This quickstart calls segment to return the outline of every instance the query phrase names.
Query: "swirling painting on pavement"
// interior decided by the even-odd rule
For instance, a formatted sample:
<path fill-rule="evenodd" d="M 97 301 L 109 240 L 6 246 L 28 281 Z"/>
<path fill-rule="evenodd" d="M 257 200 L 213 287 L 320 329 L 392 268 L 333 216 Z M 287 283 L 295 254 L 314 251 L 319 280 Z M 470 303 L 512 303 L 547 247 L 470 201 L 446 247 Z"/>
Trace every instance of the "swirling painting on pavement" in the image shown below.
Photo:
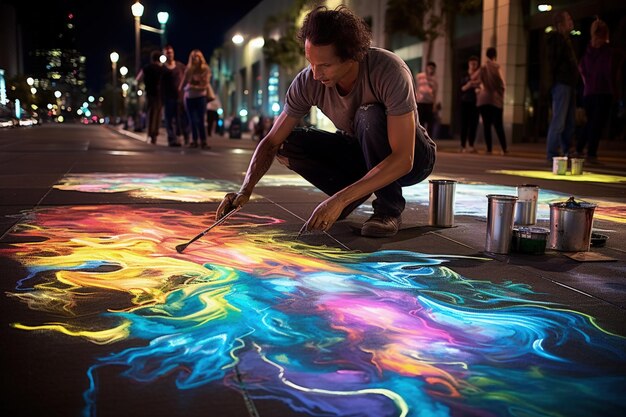
<path fill-rule="evenodd" d="M 115 193 L 128 192 L 132 198 L 155 199 L 188 202 L 220 202 L 224 195 L 224 189 L 231 189 L 238 186 L 230 181 L 212 179 L 210 180 L 201 177 L 164 174 L 155 174 L 125 173 L 121 174 L 109 173 L 85 173 L 81 174 L 67 174 L 54 188 L 59 190 L 95 193 Z"/>
<path fill-rule="evenodd" d="M 12 323 L 13 331 L 35 331 L 42 340 L 52 334 L 105 347 L 108 354 L 99 356 L 84 370 L 83 415 L 97 415 L 100 391 L 108 383 L 104 370 L 112 370 L 135 383 L 149 385 L 167 377 L 175 379 L 170 396 L 216 385 L 244 393 L 254 401 L 279 401 L 298 415 L 325 416 L 618 416 L 626 406 L 623 393 L 626 338 L 603 329 L 591 316 L 564 308 L 555 297 L 538 293 L 529 286 L 503 279 L 498 282 L 459 274 L 446 264 L 455 257 L 400 251 L 361 253 L 303 243 L 280 228 L 281 219 L 239 213 L 179 254 L 173 248 L 201 231 L 214 213 L 192 213 L 183 210 L 103 205 L 38 209 L 13 229 L 0 254 L 22 265 L 24 273 L 7 296 L 29 313 L 26 320 Z"/>

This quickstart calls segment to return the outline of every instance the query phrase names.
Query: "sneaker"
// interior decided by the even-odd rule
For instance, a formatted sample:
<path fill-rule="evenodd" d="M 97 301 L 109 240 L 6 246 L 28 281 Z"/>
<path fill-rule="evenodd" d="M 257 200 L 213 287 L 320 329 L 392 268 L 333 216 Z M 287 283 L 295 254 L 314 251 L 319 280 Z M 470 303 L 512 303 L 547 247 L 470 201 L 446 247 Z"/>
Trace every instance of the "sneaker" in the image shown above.
<path fill-rule="evenodd" d="M 198 146 L 199 145 L 195 142 L 193 142 L 189 144 L 189 148 L 197 148 Z"/>
<path fill-rule="evenodd" d="M 384 215 L 374 214 L 363 224 L 361 231 L 361 235 L 367 237 L 391 237 L 396 235 L 401 224 L 401 216 L 396 217 Z"/>
<path fill-rule="evenodd" d="M 202 143 L 201 146 L 201 148 L 207 150 L 211 149 L 210 146 L 209 147 L 206 143 Z"/>
<path fill-rule="evenodd" d="M 468 148 L 468 152 L 471 153 L 477 153 L 477 149 L 476 151 L 475 147 L 471 146 Z"/>

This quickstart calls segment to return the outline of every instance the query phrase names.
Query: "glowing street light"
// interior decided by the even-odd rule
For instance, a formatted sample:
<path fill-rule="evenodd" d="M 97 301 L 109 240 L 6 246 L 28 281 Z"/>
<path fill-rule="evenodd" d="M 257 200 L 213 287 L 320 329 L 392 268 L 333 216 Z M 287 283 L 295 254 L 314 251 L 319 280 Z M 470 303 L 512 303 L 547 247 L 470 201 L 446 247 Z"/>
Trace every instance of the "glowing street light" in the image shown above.
<path fill-rule="evenodd" d="M 122 66 L 119 70 L 121 76 L 124 77 L 127 75 L 129 70 L 128 69 L 126 66 Z"/>
<path fill-rule="evenodd" d="M 119 55 L 117 52 L 113 52 L 110 54 L 110 58 L 112 65 L 112 80 L 113 98 L 113 119 L 115 120 L 117 113 L 117 109 L 116 107 L 117 101 L 115 98 L 116 94 L 117 76 L 117 63 L 119 59 Z"/>
<path fill-rule="evenodd" d="M 243 43 L 244 39 L 242 35 L 240 34 L 236 34 L 232 37 L 232 41 L 233 43 L 238 45 Z"/>
<path fill-rule="evenodd" d="M 135 26 L 135 69 L 135 76 L 139 73 L 140 67 L 140 33 L 141 25 L 140 21 L 144 11 L 144 6 L 138 1 L 131 6 L 131 11 L 134 18 Z"/>
<path fill-rule="evenodd" d="M 160 12 L 158 13 L 157 14 L 157 18 L 160 24 L 161 30 L 161 46 L 162 48 L 167 44 L 166 35 L 165 27 L 166 29 L 166 24 L 169 18 L 169 13 L 165 12 Z"/>

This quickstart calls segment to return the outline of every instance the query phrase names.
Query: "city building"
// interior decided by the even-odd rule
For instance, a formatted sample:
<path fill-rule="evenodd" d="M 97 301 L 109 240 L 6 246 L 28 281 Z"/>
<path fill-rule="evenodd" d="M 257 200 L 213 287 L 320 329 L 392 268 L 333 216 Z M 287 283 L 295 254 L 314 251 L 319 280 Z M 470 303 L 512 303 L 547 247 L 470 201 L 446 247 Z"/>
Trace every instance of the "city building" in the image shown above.
<path fill-rule="evenodd" d="M 487 48 L 495 46 L 505 85 L 504 122 L 508 142 L 537 141 L 544 139 L 550 113 L 550 98 L 544 84 L 543 73 L 546 63 L 543 58 L 545 33 L 551 29 L 552 13 L 565 8 L 572 14 L 576 29 L 572 35 L 577 54 L 581 57 L 589 40 L 589 27 L 595 16 L 601 16 L 615 32 L 611 37 L 617 46 L 624 48 L 626 5 L 620 0 L 597 2 L 585 0 L 571 1 L 557 0 L 549 4 L 538 0 L 502 0 L 462 1 L 432 0 L 432 8 L 425 11 L 423 18 L 430 37 L 416 36 L 410 28 L 386 24 L 393 12 L 387 0 L 349 0 L 342 2 L 329 0 L 322 3 L 331 8 L 344 3 L 362 17 L 372 28 L 373 45 L 392 50 L 405 60 L 414 73 L 421 71 L 427 61 L 436 61 L 438 69 L 436 76 L 439 84 L 440 124 L 435 139 L 452 138 L 458 134 L 459 95 L 457 89 L 469 56 L 476 55 L 484 59 Z M 285 92 L 294 75 L 306 65 L 302 51 L 298 51 L 300 60 L 294 57 L 293 37 L 304 15 L 310 8 L 309 1 L 263 0 L 227 32 L 223 46 L 211 58 L 218 95 L 223 99 L 225 117 L 240 116 L 243 121 L 261 115 L 274 116 L 281 111 Z M 333 128 L 322 114 L 313 109 L 310 122 L 324 128 Z M 431 21 L 440 22 L 435 26 L 426 26 Z M 282 50 L 282 56 L 276 57 L 275 50 Z"/>
<path fill-rule="evenodd" d="M 48 110 L 56 116 L 65 113 L 69 113 L 80 108 L 87 98 L 86 76 L 85 72 L 86 60 L 76 47 L 75 23 L 73 14 L 68 14 L 59 25 L 55 36 L 46 36 L 41 33 L 35 47 L 23 47 L 22 40 L 25 35 L 17 19 L 15 7 L 3 3 L 0 15 L 1 28 L 0 37 L 3 46 L 0 50 L 0 100 L 7 103 L 11 98 L 20 100 L 21 105 L 38 112 L 42 117 L 46 112 L 40 107 L 49 105 L 54 108 Z M 28 35 L 33 39 L 33 34 Z"/>

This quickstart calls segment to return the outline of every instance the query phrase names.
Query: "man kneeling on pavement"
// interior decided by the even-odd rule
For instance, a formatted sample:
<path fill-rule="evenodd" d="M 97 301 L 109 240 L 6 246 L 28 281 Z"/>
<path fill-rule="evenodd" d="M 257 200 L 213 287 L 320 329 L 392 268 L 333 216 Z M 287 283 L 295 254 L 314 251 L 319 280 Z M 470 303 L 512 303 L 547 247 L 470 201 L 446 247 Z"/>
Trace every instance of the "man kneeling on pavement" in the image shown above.
<path fill-rule="evenodd" d="M 235 208 L 247 203 L 257 183 L 269 169 L 275 158 L 330 196 L 316 207 L 305 225 L 307 231 L 326 231 L 337 221 L 346 217 L 374 193 L 376 197 L 372 204 L 374 213 L 362 226 L 361 235 L 368 237 L 391 237 L 398 232 L 406 202 L 402 195 L 402 187 L 416 184 L 426 179 L 432 171 L 435 163 L 436 146 L 418 120 L 412 73 L 404 61 L 392 52 L 371 47 L 371 34 L 365 23 L 344 6 L 331 10 L 322 5 L 308 14 L 297 36 L 304 45 L 305 57 L 310 64 L 295 77 L 287 92 L 283 111 L 276 119 L 270 131 L 257 146 L 239 192 L 226 194 L 216 213 L 218 218 Z M 301 118 L 308 114 L 312 106 L 317 106 L 338 128 L 337 134 L 311 128 L 296 128 Z"/>

